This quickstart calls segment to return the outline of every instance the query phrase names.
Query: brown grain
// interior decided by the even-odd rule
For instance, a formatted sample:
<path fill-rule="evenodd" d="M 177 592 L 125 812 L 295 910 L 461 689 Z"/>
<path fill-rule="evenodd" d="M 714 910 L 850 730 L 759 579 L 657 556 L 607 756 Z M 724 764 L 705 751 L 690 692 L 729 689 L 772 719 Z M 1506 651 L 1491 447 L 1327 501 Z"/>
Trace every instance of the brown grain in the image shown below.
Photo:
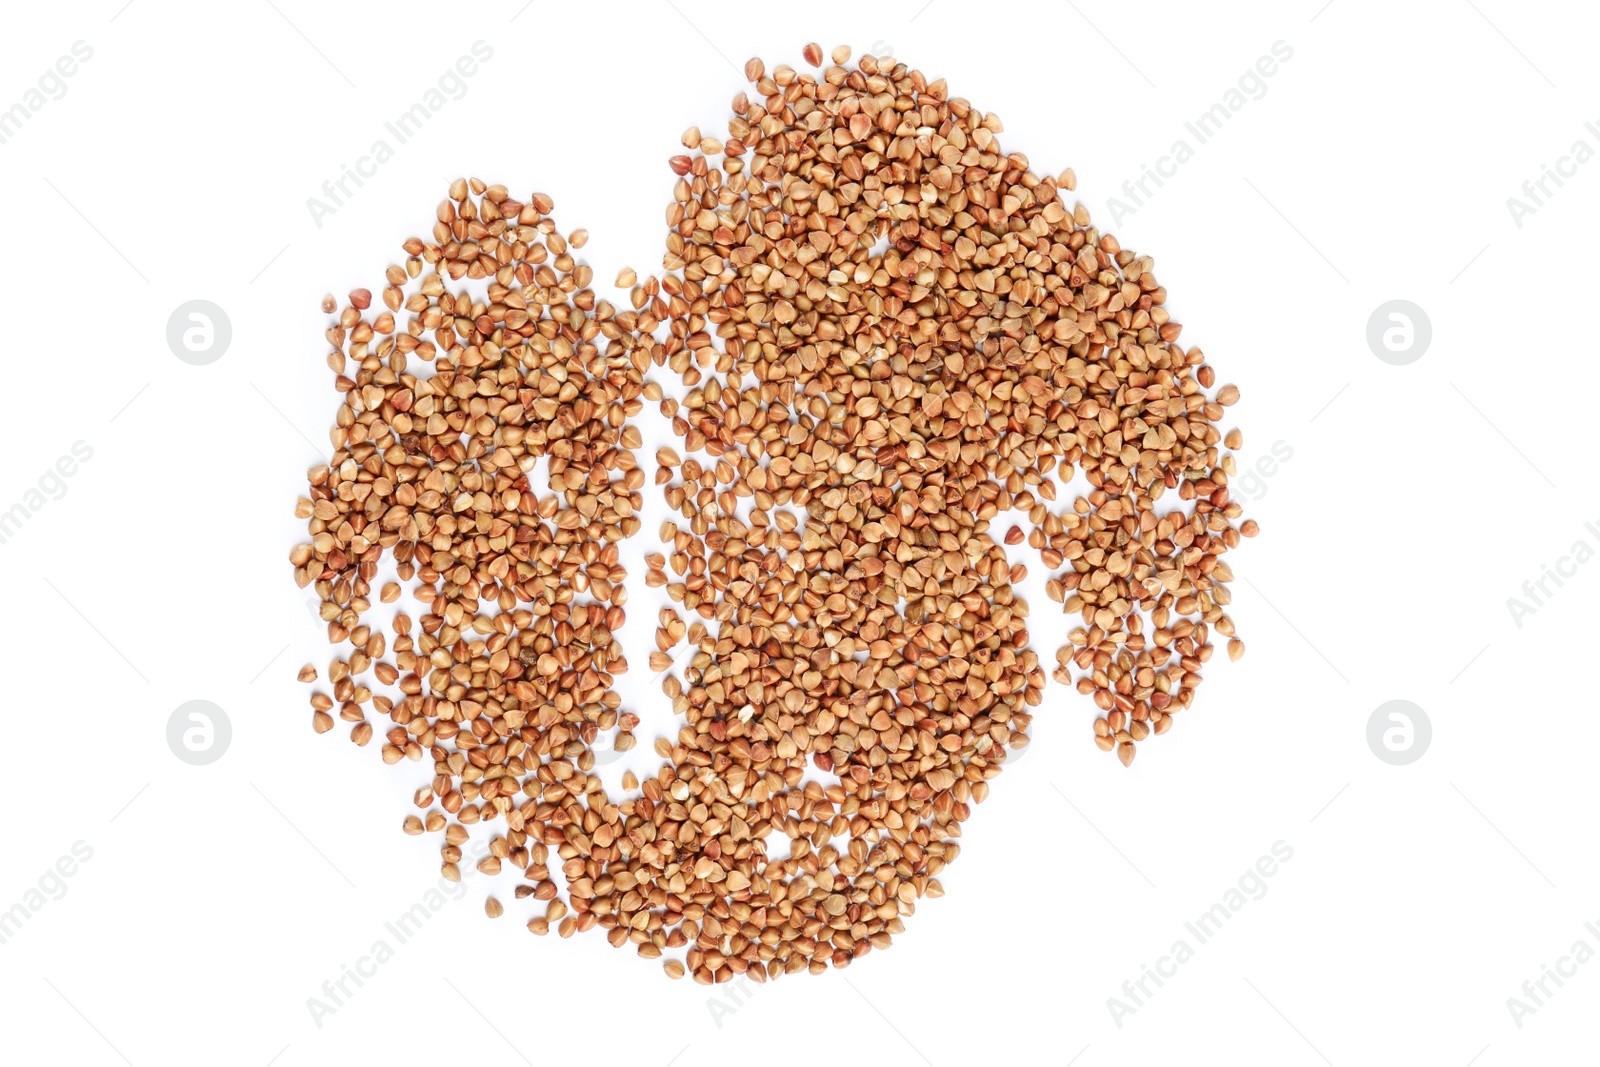
<path fill-rule="evenodd" d="M 370 737 L 367 709 L 384 719 L 381 758 L 412 773 L 425 831 L 442 834 L 440 874 L 457 881 L 470 826 L 488 837 L 482 873 L 519 872 L 516 897 L 544 903 L 528 930 L 567 937 L 597 929 L 665 970 L 707 984 L 838 968 L 889 945 L 959 851 L 960 828 L 1027 733 L 1046 684 L 1006 549 L 1026 542 L 1051 571 L 1046 590 L 1075 621 L 1053 671 L 1097 708 L 1091 737 L 1124 764 L 1191 705 L 1216 631 L 1238 658 L 1222 553 L 1257 530 L 1228 494 L 1232 463 L 1215 423 L 1237 398 L 1195 347 L 1184 347 L 1149 258 L 1124 249 L 1063 198 L 1076 176 L 1042 177 L 997 142 L 1004 125 L 902 63 L 838 49 L 817 74 L 750 60 L 725 141 L 690 127 L 669 166 L 675 176 L 661 276 L 616 275 L 626 309 L 594 294 L 583 229 L 561 236 L 550 197 L 459 179 L 386 275 L 377 317 L 360 289 L 326 329 L 338 398 L 330 461 L 312 469 L 301 506 L 309 538 L 289 554 L 298 586 L 315 591 L 331 642 L 353 646 L 328 671 L 333 693 L 312 696 L 318 731 L 336 707 Z M 642 488 L 651 477 L 673 515 L 645 559 L 644 586 L 666 590 L 649 661 L 678 720 L 673 734 L 650 740 L 659 765 L 612 797 L 595 769 L 596 744 L 632 751 L 640 721 L 616 696 L 628 579 L 618 546 L 641 530 Z M 649 475 L 639 466 L 637 418 L 646 400 L 658 405 L 682 447 L 658 449 Z M 417 602 L 381 633 L 364 619 L 381 559 L 399 571 L 377 598 Z M 997 542 L 991 525 L 1009 511 L 1024 517 Z M 1077 475 L 1090 489 L 1057 502 L 1058 488 Z M 805 64 L 821 69 L 821 47 L 806 45 Z"/>

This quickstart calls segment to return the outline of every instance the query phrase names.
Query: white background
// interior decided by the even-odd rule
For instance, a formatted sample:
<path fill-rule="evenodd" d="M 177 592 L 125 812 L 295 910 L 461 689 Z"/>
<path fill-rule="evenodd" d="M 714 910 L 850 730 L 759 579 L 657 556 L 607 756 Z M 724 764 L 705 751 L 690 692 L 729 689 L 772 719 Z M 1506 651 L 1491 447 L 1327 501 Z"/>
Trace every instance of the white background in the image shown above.
<path fill-rule="evenodd" d="M 1518 227 L 1505 202 L 1600 120 L 1592 58 L 1596 14 L 1579 4 L 1354 1 L 1230 4 L 727 4 L 369 3 L 101 1 L 10 10 L 0 48 L 0 107 L 10 107 L 80 39 L 94 54 L 0 150 L 8 366 L 3 511 L 80 439 L 94 454 L 5 544 L 8 760 L 0 910 L 22 902 L 78 840 L 93 853 L 0 948 L 0 1044 L 7 1063 L 279 1065 L 449 1062 L 808 1063 L 845 1058 L 897 1064 L 1571 1064 L 1592 1062 L 1600 961 L 1584 966 L 1518 1026 L 1506 1002 L 1581 939 L 1600 951 L 1600 870 L 1592 833 L 1600 726 L 1590 674 L 1599 563 L 1588 563 L 1516 626 L 1505 602 L 1581 539 L 1600 549 L 1591 454 L 1597 162 L 1584 166 Z M 721 132 L 745 57 L 795 64 L 807 39 L 893 53 L 1006 122 L 1002 142 L 1051 174 L 1071 164 L 1096 221 L 1155 262 L 1177 320 L 1245 399 L 1228 414 L 1246 432 L 1241 464 L 1292 449 L 1247 508 L 1264 533 L 1232 556 L 1243 661 L 1215 660 L 1195 706 L 1127 770 L 1090 744 L 1091 703 L 1052 683 L 1027 752 L 966 825 L 962 855 L 892 947 L 845 970 L 734 993 L 678 981 L 596 936 L 532 938 L 508 876 L 494 884 L 508 915 L 488 921 L 481 876 L 319 1026 L 306 1006 L 436 882 L 437 842 L 399 833 L 419 771 L 313 731 L 298 666 L 331 653 L 285 558 L 305 528 L 291 513 L 334 411 L 317 300 L 372 286 L 457 175 L 551 193 L 562 228 L 589 227 L 596 278 L 657 267 L 680 130 Z M 431 123 L 319 228 L 305 205 L 480 38 L 495 54 Z M 1152 198 L 1112 228 L 1109 203 L 1280 40 L 1294 55 Z M 216 302 L 232 320 L 231 348 L 208 367 L 180 363 L 164 341 L 168 315 L 192 298 Z M 208 767 L 182 764 L 166 746 L 167 717 L 189 699 L 213 700 L 232 720 L 231 748 Z M 1413 700 L 1432 719 L 1433 744 L 1417 763 L 1390 767 L 1367 748 L 1367 718 L 1389 699 Z M 1373 309 L 1398 297 L 1431 317 L 1432 346 L 1410 366 L 1381 363 L 1365 341 Z M 641 750 L 668 724 L 645 663 L 655 616 L 641 583 L 629 610 L 627 703 L 645 714 Z M 1294 854 L 1206 945 L 1184 930 L 1281 840 Z M 1115 1022 L 1107 1001 L 1183 938 L 1195 954 L 1134 1013 Z M 1049 659 L 1067 623 L 1035 594 L 1034 645 Z M 663 507 L 648 487 L 645 528 L 628 559 L 647 551 Z M 668 432 L 647 409 L 645 459 Z"/>

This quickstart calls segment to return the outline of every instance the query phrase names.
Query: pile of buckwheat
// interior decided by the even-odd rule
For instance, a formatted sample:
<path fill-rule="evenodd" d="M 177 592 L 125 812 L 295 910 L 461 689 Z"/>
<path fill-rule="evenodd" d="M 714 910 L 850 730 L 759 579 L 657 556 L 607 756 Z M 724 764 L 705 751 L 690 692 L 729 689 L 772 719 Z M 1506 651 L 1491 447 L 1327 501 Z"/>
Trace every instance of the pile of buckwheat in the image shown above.
<path fill-rule="evenodd" d="M 1095 700 L 1094 740 L 1124 762 L 1191 704 L 1216 631 L 1238 659 L 1222 553 L 1257 531 L 1228 497 L 1239 433 L 1215 428 L 1238 389 L 1219 388 L 1199 348 L 1182 348 L 1151 267 L 1062 200 L 1074 176 L 1040 177 L 997 143 L 1001 124 L 910 68 L 806 45 L 811 74 L 750 61 L 725 139 L 685 132 L 661 276 L 617 275 L 631 306 L 621 310 L 592 292 L 592 269 L 573 258 L 588 234 L 557 231 L 549 197 L 512 198 L 504 186 L 457 180 L 427 240 L 411 238 L 379 297 L 357 290 L 328 332 L 339 406 L 330 464 L 314 468 L 300 508 L 312 538 L 291 553 L 297 582 L 317 590 L 332 643 L 351 646 L 312 699 L 314 728 L 332 730 L 335 710 L 362 746 L 383 717 L 382 759 L 432 764 L 406 832 L 441 833 L 444 876 L 458 879 L 469 825 L 491 824 L 483 872 L 521 871 L 517 895 L 545 902 L 532 932 L 592 930 L 663 963 L 668 975 L 712 982 L 842 966 L 890 940 L 959 851 L 961 825 L 1027 731 L 1046 682 L 1013 587 L 1026 573 L 1005 551 L 1026 539 L 1052 573 L 1048 593 L 1080 620 L 1053 673 Z M 616 639 L 628 597 L 618 544 L 639 532 L 644 478 L 634 417 L 656 402 L 683 445 L 657 451 L 654 481 L 679 519 L 663 524 L 643 581 L 668 593 L 651 659 L 680 723 L 676 736 L 654 741 L 660 770 L 612 798 L 594 771 L 597 738 L 630 750 L 639 724 L 611 687 L 628 666 Z M 381 565 L 394 566 L 377 599 L 395 604 L 405 583 L 420 613 L 394 615 L 392 637 L 364 622 Z M 1074 477 L 1088 489 L 1059 512 L 1049 505 Z M 1028 517 L 997 540 L 989 527 L 1011 510 Z M 674 396 L 645 374 L 666 367 Z"/>

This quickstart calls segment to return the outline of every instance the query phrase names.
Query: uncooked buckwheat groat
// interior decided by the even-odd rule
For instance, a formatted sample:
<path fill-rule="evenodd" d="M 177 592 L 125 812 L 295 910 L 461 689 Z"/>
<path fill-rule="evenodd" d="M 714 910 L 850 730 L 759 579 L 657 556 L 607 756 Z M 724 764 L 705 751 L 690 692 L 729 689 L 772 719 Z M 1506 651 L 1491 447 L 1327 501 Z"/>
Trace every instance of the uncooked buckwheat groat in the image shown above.
<path fill-rule="evenodd" d="M 487 839 L 480 872 L 520 871 L 515 900 L 534 899 L 533 933 L 593 930 L 702 983 L 826 970 L 888 945 L 958 851 L 962 825 L 1026 734 L 1047 685 L 1013 587 L 1027 571 L 1006 552 L 1026 540 L 1050 571 L 1049 594 L 1080 620 L 1053 673 L 1095 701 L 1095 743 L 1131 763 L 1136 745 L 1191 705 L 1215 630 L 1238 659 L 1222 554 L 1255 531 L 1227 490 L 1240 433 L 1215 428 L 1239 390 L 1216 384 L 1199 348 L 1182 348 L 1148 259 L 1125 250 L 1061 198 L 1075 179 L 1040 177 L 997 143 L 1001 124 L 907 67 L 812 44 L 801 50 L 814 75 L 750 60 L 726 138 L 684 133 L 661 276 L 615 275 L 631 306 L 621 310 L 594 296 L 591 269 L 573 258 L 588 232 L 556 230 L 550 198 L 462 180 L 452 185 L 428 240 L 408 240 L 372 315 L 372 293 L 358 289 L 328 332 L 339 405 L 330 464 L 314 468 L 299 510 L 311 537 L 290 554 L 298 584 L 316 589 L 332 643 L 352 646 L 311 699 L 315 730 L 332 731 L 335 711 L 361 746 L 380 728 L 385 762 L 424 764 L 405 833 L 441 835 L 442 873 L 456 879 L 474 828 Z M 656 402 L 682 445 L 656 451 L 655 489 L 675 513 L 645 557 L 644 587 L 665 591 L 650 660 L 677 717 L 676 734 L 653 741 L 658 768 L 611 797 L 595 770 L 595 744 L 628 752 L 639 724 L 612 687 L 627 665 L 617 638 L 628 594 L 618 546 L 639 532 L 645 479 L 635 417 Z M 389 639 L 366 619 L 376 599 L 394 605 L 408 590 L 420 613 L 394 615 Z M 1084 489 L 1057 512 L 1057 489 L 1077 479 Z"/>

